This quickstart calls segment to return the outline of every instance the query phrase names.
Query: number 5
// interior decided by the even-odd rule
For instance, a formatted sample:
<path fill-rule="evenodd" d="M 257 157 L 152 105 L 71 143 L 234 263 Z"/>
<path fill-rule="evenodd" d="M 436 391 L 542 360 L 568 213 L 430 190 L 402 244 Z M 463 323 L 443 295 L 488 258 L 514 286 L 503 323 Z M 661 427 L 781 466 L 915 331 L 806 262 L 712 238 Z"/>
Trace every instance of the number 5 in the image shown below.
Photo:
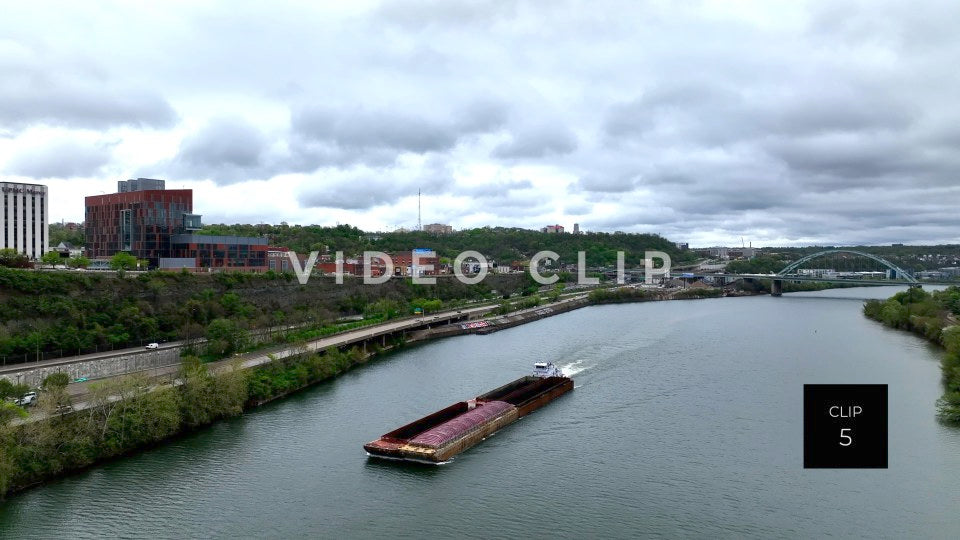
<path fill-rule="evenodd" d="M 852 437 L 844 433 L 852 430 L 849 428 L 844 428 L 840 430 L 841 441 L 839 444 L 845 447 L 852 445 Z M 843 439 L 846 439 L 847 442 L 843 442 Z"/>

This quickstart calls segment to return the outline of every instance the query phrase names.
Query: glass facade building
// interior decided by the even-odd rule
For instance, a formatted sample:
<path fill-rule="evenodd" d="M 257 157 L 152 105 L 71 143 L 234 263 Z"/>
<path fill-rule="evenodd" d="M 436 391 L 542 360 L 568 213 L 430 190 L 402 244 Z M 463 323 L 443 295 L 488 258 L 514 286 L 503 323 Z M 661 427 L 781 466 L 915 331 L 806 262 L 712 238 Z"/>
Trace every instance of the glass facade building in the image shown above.
<path fill-rule="evenodd" d="M 187 231 L 185 224 L 192 223 L 195 217 L 192 213 L 192 189 L 180 190 L 146 190 L 85 197 L 85 240 L 88 256 L 92 258 L 110 257 L 120 251 L 126 251 L 141 259 L 147 260 L 151 267 L 157 267 L 160 258 L 170 257 L 170 236 Z"/>
<path fill-rule="evenodd" d="M 202 228 L 201 216 L 193 213 L 192 189 L 163 190 L 164 180 L 141 179 L 118 182 L 122 192 L 111 194 L 85 197 L 85 235 L 87 254 L 91 259 L 106 259 L 122 251 L 147 261 L 150 268 L 177 269 L 267 271 L 267 242 L 266 238 L 198 235 L 192 233 Z"/>
<path fill-rule="evenodd" d="M 138 178 L 136 179 L 130 179 L 122 181 L 118 181 L 118 193 L 153 190 L 165 190 L 165 180 L 160 179 Z"/>
<path fill-rule="evenodd" d="M 267 270 L 267 257 L 268 247 L 266 238 L 250 237 L 180 234 L 171 237 L 171 257 L 178 259 L 196 259 L 196 269 L 262 271 Z"/>

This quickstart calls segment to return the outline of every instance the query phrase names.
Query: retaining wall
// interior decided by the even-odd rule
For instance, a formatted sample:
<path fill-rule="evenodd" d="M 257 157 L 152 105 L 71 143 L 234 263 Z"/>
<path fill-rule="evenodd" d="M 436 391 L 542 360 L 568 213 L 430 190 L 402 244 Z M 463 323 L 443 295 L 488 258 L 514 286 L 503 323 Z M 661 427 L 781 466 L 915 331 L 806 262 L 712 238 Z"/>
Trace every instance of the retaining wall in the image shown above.
<path fill-rule="evenodd" d="M 180 363 L 180 347 L 173 348 L 139 352 L 97 359 L 54 365 L 40 366 L 32 369 L 27 366 L 22 366 L 20 370 L 14 373 L 0 374 L 0 378 L 4 378 L 14 383 L 24 383 L 37 388 L 46 376 L 59 372 L 67 373 L 71 379 L 84 378 L 93 379 L 113 376 L 131 372 L 146 370 Z"/>

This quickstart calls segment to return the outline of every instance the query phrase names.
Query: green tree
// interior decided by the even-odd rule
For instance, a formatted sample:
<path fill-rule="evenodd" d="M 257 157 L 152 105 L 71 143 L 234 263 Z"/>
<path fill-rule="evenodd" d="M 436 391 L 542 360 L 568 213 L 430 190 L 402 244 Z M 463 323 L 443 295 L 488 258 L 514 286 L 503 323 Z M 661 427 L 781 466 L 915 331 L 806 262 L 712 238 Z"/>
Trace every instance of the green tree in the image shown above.
<path fill-rule="evenodd" d="M 62 258 L 58 251 L 47 251 L 41 258 L 41 262 L 44 264 L 52 267 L 62 262 Z"/>
<path fill-rule="evenodd" d="M 72 268 L 87 268 L 90 264 L 90 260 L 86 257 L 82 255 L 77 255 L 79 256 L 72 257 L 67 260 L 67 265 Z"/>
<path fill-rule="evenodd" d="M 0 402 L 0 430 L 14 418 L 24 418 L 28 416 L 28 414 L 23 408 L 5 400 Z M 0 489 L 0 494 L 2 494 L 2 489 Z"/>
<path fill-rule="evenodd" d="M 30 266 L 29 258 L 25 255 L 12 248 L 6 248 L 4 249 L 0 249 L 0 267 L 17 268 L 29 268 Z"/>
<path fill-rule="evenodd" d="M 208 340 L 207 349 L 208 354 L 218 357 L 224 357 L 242 349 L 247 346 L 249 339 L 248 332 L 242 328 L 233 319 L 219 318 L 213 320 L 207 327 L 206 336 Z"/>
<path fill-rule="evenodd" d="M 738 273 L 761 274 L 776 273 L 780 271 L 788 265 L 789 261 L 769 256 L 758 256 L 751 259 L 731 261 L 726 266 L 725 271 L 732 273 Z"/>
<path fill-rule="evenodd" d="M 58 223 L 49 223 L 49 245 L 56 246 L 62 242 L 70 243 L 76 246 L 82 246 L 85 241 L 83 230 L 71 230 Z"/>
<path fill-rule="evenodd" d="M 180 379 L 184 382 L 180 388 L 182 397 L 181 412 L 185 425 L 192 427 L 207 424 L 218 418 L 240 414 L 248 394 L 248 382 L 246 372 L 241 369 L 238 362 L 233 363 L 226 369 L 214 374 L 197 357 L 184 357 Z"/>
<path fill-rule="evenodd" d="M 121 276 L 128 270 L 136 268 L 138 261 L 134 256 L 126 252 L 118 252 L 111 258 L 110 263 L 111 269 L 116 270 L 119 276 Z"/>
<path fill-rule="evenodd" d="M 385 319 L 389 319 L 397 317 L 400 313 L 401 307 L 397 301 L 392 299 L 384 298 L 365 306 L 364 315 L 367 318 L 371 318 L 381 316 Z"/>
<path fill-rule="evenodd" d="M 438 311 L 442 309 L 442 301 L 438 299 L 415 298 L 410 302 L 411 308 L 415 311 L 418 307 L 424 313 L 430 313 Z"/>
<path fill-rule="evenodd" d="M 942 343 L 949 354 L 955 355 L 960 359 L 960 326 L 951 326 L 944 329 L 941 334 L 941 339 Z"/>
<path fill-rule="evenodd" d="M 47 391 L 66 388 L 69 384 L 70 378 L 68 374 L 63 372 L 58 372 L 49 375 L 42 380 L 41 388 Z"/>
<path fill-rule="evenodd" d="M 15 384 L 5 379 L 0 379 L 0 403 L 9 399 L 15 399 L 19 398 L 31 390 L 27 384 Z"/>

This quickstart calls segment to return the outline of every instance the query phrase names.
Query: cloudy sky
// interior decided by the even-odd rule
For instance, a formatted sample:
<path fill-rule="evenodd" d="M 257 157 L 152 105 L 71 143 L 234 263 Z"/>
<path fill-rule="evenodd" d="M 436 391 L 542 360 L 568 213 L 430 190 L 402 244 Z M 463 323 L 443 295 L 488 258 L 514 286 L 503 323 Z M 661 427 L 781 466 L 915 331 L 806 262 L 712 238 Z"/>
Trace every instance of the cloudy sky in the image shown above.
<path fill-rule="evenodd" d="M 169 187 L 194 188 L 194 208 L 209 223 L 350 223 L 371 231 L 417 226 L 417 190 L 422 190 L 423 223 L 444 222 L 459 228 L 495 225 L 537 228 L 553 222 L 595 231 L 655 232 L 696 245 L 752 243 L 756 245 L 960 242 L 960 39 L 960 1 L 823 1 L 698 2 L 449 0 L 317 2 L 0 2 L 0 179 L 50 185 L 52 220 L 82 221 L 83 196 L 115 191 L 117 180 L 134 177 L 166 178 Z"/>

